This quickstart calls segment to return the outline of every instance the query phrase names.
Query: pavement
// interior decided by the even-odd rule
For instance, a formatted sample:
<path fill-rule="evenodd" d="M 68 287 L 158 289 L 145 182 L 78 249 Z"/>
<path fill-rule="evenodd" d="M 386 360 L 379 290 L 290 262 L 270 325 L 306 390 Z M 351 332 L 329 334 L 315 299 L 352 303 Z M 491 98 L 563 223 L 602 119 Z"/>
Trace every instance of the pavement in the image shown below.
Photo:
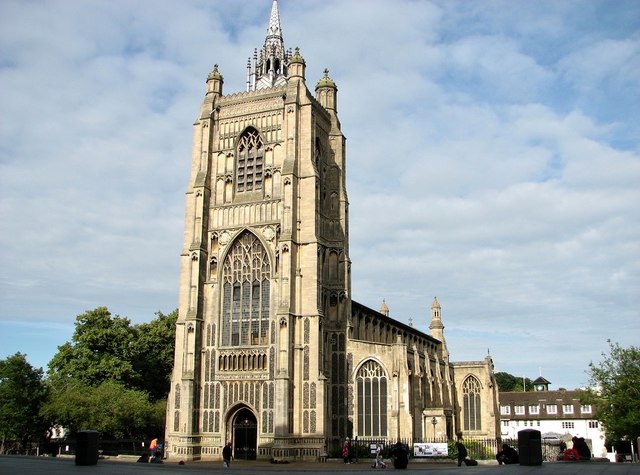
<path fill-rule="evenodd" d="M 328 461 L 324 463 L 294 462 L 287 464 L 272 464 L 267 461 L 233 461 L 229 469 L 225 469 L 221 462 L 187 462 L 183 465 L 166 461 L 162 464 L 136 463 L 134 458 L 120 459 L 116 458 L 100 459 L 96 465 L 76 465 L 74 457 L 58 457 L 14 456 L 0 456 L 0 475 L 138 475 L 196 475 L 222 471 L 235 472 L 241 475 L 256 475 L 256 473 L 271 472 L 275 475 L 305 473 L 336 475 L 336 472 L 343 472 L 348 475 L 352 472 L 373 471 L 381 471 L 381 469 L 372 469 L 369 461 L 353 464 L 345 464 L 340 461 Z M 640 475 L 640 463 L 584 462 L 545 462 L 539 466 L 499 465 L 495 462 L 481 463 L 473 467 L 457 467 L 455 463 L 434 463 L 410 461 L 409 466 L 403 470 L 394 469 L 390 463 L 385 471 L 400 472 L 404 475 L 417 475 L 433 471 L 442 474 L 465 473 L 476 472 L 480 475 L 532 474 L 539 475 L 596 475 L 605 474 L 618 475 L 629 474 Z"/>

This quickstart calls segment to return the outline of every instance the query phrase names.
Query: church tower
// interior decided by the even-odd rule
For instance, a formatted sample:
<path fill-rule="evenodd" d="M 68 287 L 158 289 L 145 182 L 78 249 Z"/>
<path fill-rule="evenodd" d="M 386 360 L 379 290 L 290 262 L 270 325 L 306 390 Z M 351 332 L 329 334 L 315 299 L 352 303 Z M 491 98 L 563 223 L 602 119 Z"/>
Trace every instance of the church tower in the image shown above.
<path fill-rule="evenodd" d="M 307 453 L 315 457 L 323 450 L 325 434 L 333 420 L 344 421 L 347 408 L 335 406 L 344 395 L 346 365 L 343 356 L 351 309 L 348 246 L 348 204 L 345 181 L 345 141 L 337 114 L 337 86 L 326 71 L 311 93 L 306 83 L 305 62 L 298 49 L 285 51 L 277 0 L 273 2 L 264 46 L 247 63 L 246 91 L 223 95 L 223 78 L 217 64 L 207 78 L 204 98 L 194 124 L 191 173 L 187 189 L 174 369 L 167 409 L 166 454 L 173 460 L 220 459 L 223 446 L 232 441 L 235 458 L 275 458 Z"/>

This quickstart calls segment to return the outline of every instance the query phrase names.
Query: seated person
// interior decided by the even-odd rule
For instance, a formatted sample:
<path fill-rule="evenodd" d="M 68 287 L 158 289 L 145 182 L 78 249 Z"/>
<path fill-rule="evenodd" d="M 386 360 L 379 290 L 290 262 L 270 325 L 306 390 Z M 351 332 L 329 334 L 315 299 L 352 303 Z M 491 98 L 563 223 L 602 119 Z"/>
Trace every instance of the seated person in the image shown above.
<path fill-rule="evenodd" d="M 502 446 L 502 450 L 496 454 L 496 458 L 499 464 L 514 464 L 519 463 L 519 458 L 518 454 L 516 450 L 505 443 Z"/>
<path fill-rule="evenodd" d="M 589 448 L 584 438 L 583 437 L 577 438 L 579 437 L 573 437 L 572 442 L 573 440 L 573 448 L 577 451 L 579 455 L 581 460 L 591 460 L 591 453 Z"/>

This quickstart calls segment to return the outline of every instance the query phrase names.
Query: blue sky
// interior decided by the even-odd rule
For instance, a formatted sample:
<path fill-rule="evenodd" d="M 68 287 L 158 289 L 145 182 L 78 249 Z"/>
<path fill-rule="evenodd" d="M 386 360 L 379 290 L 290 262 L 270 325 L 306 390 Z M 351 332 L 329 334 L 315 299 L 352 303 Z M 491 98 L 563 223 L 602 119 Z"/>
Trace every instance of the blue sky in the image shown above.
<path fill-rule="evenodd" d="M 436 295 L 440 302 L 452 361 L 482 359 L 490 350 L 497 370 L 534 378 L 541 373 L 556 387 L 574 388 L 587 384 L 587 366 L 608 349 L 607 338 L 624 346 L 637 345 L 640 328 L 640 103 L 640 3 L 636 1 L 553 1 L 279 0 L 285 46 L 300 49 L 307 63 L 307 84 L 312 90 L 326 67 L 339 88 L 338 110 L 347 142 L 353 299 L 377 310 L 385 298 L 393 318 L 428 331 L 430 305 Z M 45 367 L 59 346 L 71 338 L 76 315 L 102 305 L 136 323 L 152 320 L 155 312 L 176 309 L 184 200 L 190 166 L 192 125 L 204 94 L 207 74 L 218 63 L 227 94 L 244 91 L 246 59 L 264 42 L 271 0 L 103 1 L 4 1 L 0 8 L 0 359 L 21 350 L 33 365 Z"/>

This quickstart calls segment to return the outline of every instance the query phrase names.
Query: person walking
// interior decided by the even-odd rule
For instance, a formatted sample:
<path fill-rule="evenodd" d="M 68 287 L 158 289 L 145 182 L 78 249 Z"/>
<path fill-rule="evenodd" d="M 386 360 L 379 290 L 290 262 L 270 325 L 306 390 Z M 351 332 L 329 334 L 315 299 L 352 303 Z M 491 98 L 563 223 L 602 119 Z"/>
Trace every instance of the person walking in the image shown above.
<path fill-rule="evenodd" d="M 382 446 L 379 444 L 377 444 L 376 449 L 376 459 L 374 463 L 373 468 L 386 468 L 386 465 L 383 460 L 382 450 Z"/>
<path fill-rule="evenodd" d="M 149 449 L 149 463 L 155 456 L 156 458 L 156 454 L 158 447 L 158 440 L 159 439 L 155 438 L 150 442 Z"/>
<path fill-rule="evenodd" d="M 464 461 L 466 465 L 466 459 L 468 455 L 467 449 L 466 448 L 462 441 L 462 433 L 458 434 L 458 439 L 455 444 L 458 453 L 457 456 L 457 463 L 458 467 L 460 467 Z"/>
<path fill-rule="evenodd" d="M 229 468 L 230 466 L 231 461 L 232 457 L 232 443 L 228 442 L 223 449 L 222 453 L 223 459 L 223 464 L 225 468 Z"/>

